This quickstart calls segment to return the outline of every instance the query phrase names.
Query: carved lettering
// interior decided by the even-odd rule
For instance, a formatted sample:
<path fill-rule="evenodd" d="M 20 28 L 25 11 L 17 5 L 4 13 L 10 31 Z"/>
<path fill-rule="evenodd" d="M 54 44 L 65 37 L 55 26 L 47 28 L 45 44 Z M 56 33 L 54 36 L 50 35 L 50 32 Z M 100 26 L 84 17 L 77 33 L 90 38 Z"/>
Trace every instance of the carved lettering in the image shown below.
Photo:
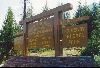
<path fill-rule="evenodd" d="M 83 45 L 83 46 L 86 45 L 87 39 L 86 35 L 87 37 L 87 27 L 86 29 L 87 25 L 88 24 L 83 24 L 78 26 L 73 26 L 69 27 L 71 26 L 68 27 L 68 26 L 63 29 L 63 40 L 64 40 L 66 41 L 62 41 L 62 43 L 65 47 L 65 44 L 67 48 L 67 45 L 72 46 L 76 46 L 80 45 L 78 46 Z"/>
<path fill-rule="evenodd" d="M 39 48 L 44 47 L 53 47 L 53 42 L 54 44 L 53 37 L 53 21 L 54 23 L 53 19 L 52 17 L 49 21 L 49 19 L 47 20 L 39 21 L 35 23 L 29 24 L 29 31 L 28 29 L 29 33 L 28 31 L 29 35 L 28 33 L 29 37 L 28 35 L 29 39 L 33 40 L 34 41 L 29 41 L 29 43 L 27 44 L 31 45 L 31 47 L 33 46 L 34 48 L 34 46 L 38 48 L 39 46 Z M 32 27 L 32 25 L 33 25 L 33 26 Z M 30 33 L 31 33 L 31 34 L 30 35 Z M 31 44 L 31 43 L 32 43 L 33 44 Z"/>

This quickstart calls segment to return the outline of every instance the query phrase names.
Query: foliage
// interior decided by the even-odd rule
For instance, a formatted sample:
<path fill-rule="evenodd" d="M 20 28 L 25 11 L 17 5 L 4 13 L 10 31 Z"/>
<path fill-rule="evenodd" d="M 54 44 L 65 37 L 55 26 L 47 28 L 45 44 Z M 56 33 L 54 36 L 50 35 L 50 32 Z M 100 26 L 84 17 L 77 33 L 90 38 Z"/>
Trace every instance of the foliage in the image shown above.
<path fill-rule="evenodd" d="M 91 10 L 89 8 L 86 8 L 86 6 L 81 6 L 81 8 L 79 8 L 77 12 L 75 17 L 80 17 L 80 16 L 91 16 L 91 22 L 90 22 L 92 24 L 93 27 L 92 28 L 94 29 L 91 32 L 89 35 L 90 35 L 88 40 L 88 46 L 81 53 L 82 56 L 91 56 L 94 57 L 94 55 L 96 55 L 99 54 L 100 51 L 100 19 L 99 19 L 100 18 L 100 10 L 99 7 L 96 5 L 96 3 L 93 3 L 93 9 Z M 84 13 L 83 13 L 83 10 L 84 10 Z M 83 9 L 84 8 L 84 9 Z"/>
<path fill-rule="evenodd" d="M 53 50 L 53 48 L 33 48 L 28 50 L 32 53 L 42 52 L 50 50 Z"/>
<path fill-rule="evenodd" d="M 3 40 L 2 40 L 4 43 L 3 47 L 4 45 L 5 48 L 5 53 L 6 57 L 7 57 L 9 53 L 13 46 L 13 39 L 14 41 L 13 36 L 13 31 L 14 33 L 13 28 L 13 22 L 16 22 L 14 20 L 13 13 L 10 7 L 8 10 L 7 16 L 4 22 L 3 30 L 2 34 Z"/>
<path fill-rule="evenodd" d="M 64 19 L 68 19 L 72 16 L 70 16 L 70 12 L 68 11 L 64 13 Z"/>
<path fill-rule="evenodd" d="M 96 63 L 96 67 L 100 67 L 100 55 L 97 56 L 96 54 L 95 59 Z"/>
<path fill-rule="evenodd" d="M 90 10 L 88 5 L 81 5 L 81 2 L 79 2 L 79 5 L 75 15 L 75 19 L 76 18 L 83 16 L 91 16 L 91 12 L 92 14 L 91 10 Z"/>
<path fill-rule="evenodd" d="M 13 29 L 14 29 L 13 34 L 15 37 L 16 33 L 23 31 L 22 30 L 21 25 L 20 25 L 15 22 L 13 25 Z"/>
<path fill-rule="evenodd" d="M 14 45 L 14 36 L 16 33 L 16 32 L 21 30 L 20 27 L 21 26 L 17 26 L 19 25 L 15 22 L 13 13 L 11 9 L 12 8 L 8 8 L 7 16 L 6 17 L 4 22 L 2 23 L 4 23 L 3 28 L 3 30 L 1 30 L 0 37 L 1 37 L 0 42 L 0 57 L 1 63 L 4 59 L 5 57 L 6 59 L 11 55 Z"/>

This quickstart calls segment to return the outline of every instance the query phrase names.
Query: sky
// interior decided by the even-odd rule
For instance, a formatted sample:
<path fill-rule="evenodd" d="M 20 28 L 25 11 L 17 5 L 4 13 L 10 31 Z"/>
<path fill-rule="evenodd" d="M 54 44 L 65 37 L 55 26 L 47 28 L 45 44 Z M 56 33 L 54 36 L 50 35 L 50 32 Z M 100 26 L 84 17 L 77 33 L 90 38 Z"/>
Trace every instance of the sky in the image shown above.
<path fill-rule="evenodd" d="M 23 11 L 23 0 L 0 0 L 0 30 L 2 28 L 3 22 L 5 19 L 7 13 L 8 7 L 11 7 L 14 14 L 14 17 L 17 23 L 19 23 L 20 19 L 21 21 L 22 15 L 21 15 Z M 88 6 L 89 5 L 93 3 L 94 2 L 98 2 L 96 3 L 100 2 L 100 0 L 52 0 L 47 0 L 47 4 L 50 9 L 52 9 L 56 7 L 61 3 L 66 4 L 67 3 L 71 3 L 73 6 L 73 10 L 70 11 L 72 15 L 74 12 L 78 7 L 77 8 L 78 4 L 79 1 L 80 1 L 83 5 L 86 1 Z M 33 9 L 33 13 L 36 15 L 42 12 L 42 7 L 46 4 L 46 0 L 29 0 L 30 2 L 31 4 L 32 2 Z"/>

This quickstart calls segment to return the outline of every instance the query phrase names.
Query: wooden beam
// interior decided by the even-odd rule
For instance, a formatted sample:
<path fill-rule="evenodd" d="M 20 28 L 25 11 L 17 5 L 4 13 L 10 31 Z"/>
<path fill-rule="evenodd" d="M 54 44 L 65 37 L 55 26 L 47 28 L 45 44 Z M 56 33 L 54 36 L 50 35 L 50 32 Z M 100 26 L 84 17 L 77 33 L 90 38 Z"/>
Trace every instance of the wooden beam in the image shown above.
<path fill-rule="evenodd" d="M 67 23 L 65 24 L 70 23 L 76 23 L 89 20 L 90 18 L 90 16 L 82 16 L 82 17 L 71 19 L 67 19 L 63 20 L 63 23 Z"/>
<path fill-rule="evenodd" d="M 19 24 L 23 25 L 23 23 L 28 22 L 26 23 L 31 23 L 31 21 L 34 21 L 42 18 L 47 17 L 51 15 L 54 15 L 55 10 L 57 12 L 65 11 L 72 10 L 73 6 L 69 3 L 66 4 L 61 6 L 59 6 L 46 12 L 43 12 L 35 16 L 33 16 L 30 18 L 28 18 L 19 22 Z"/>

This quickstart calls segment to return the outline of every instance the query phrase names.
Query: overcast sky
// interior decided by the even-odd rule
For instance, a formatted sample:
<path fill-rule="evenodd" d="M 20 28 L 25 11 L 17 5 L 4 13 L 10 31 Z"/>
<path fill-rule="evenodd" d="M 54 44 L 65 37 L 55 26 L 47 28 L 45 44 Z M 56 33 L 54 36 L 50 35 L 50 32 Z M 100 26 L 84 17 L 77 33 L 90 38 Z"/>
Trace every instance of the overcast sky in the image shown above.
<path fill-rule="evenodd" d="M 2 22 L 4 21 L 8 8 L 9 7 L 11 7 L 15 17 L 15 19 L 17 22 L 18 23 L 20 21 L 21 17 L 20 13 L 21 15 L 23 11 L 23 0 L 0 0 L 0 30 L 2 26 Z M 70 3 L 73 5 L 73 10 L 70 12 L 74 13 L 72 12 L 77 9 L 78 3 L 78 1 L 81 1 L 83 5 L 85 2 L 86 1 L 88 5 L 94 3 L 92 2 L 97 2 L 97 4 L 100 0 L 47 0 L 48 5 L 48 6 L 50 9 L 54 8 L 58 6 L 58 4 L 63 3 L 63 4 Z M 42 7 L 45 5 L 46 1 L 46 0 L 29 0 L 32 4 L 34 13 L 37 14 L 41 13 L 42 11 Z"/>

